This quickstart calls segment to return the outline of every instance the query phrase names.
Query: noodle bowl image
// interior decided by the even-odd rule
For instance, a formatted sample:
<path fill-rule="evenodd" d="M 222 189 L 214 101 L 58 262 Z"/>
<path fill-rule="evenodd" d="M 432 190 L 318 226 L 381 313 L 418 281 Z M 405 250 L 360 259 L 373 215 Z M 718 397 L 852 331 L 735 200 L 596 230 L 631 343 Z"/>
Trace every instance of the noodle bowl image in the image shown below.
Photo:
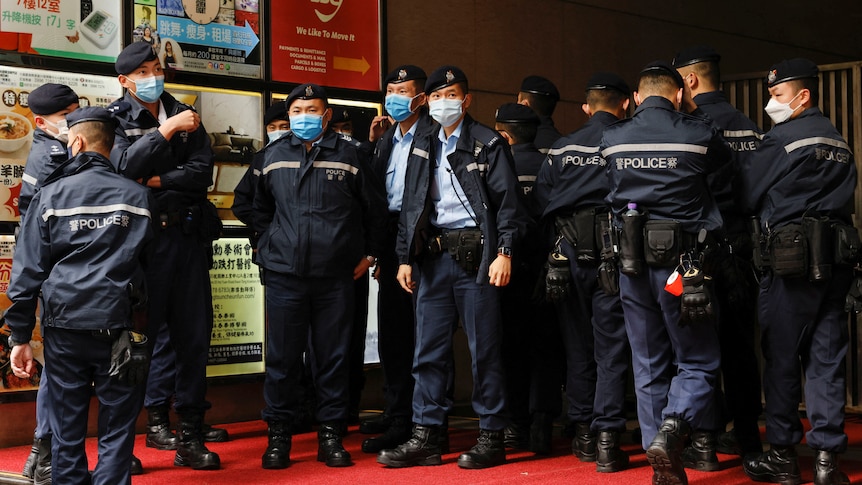
<path fill-rule="evenodd" d="M 32 126 L 29 120 L 25 117 L 17 113 L 11 112 L 0 112 L 0 152 L 5 152 L 10 153 L 16 151 L 25 145 L 31 138 Z"/>

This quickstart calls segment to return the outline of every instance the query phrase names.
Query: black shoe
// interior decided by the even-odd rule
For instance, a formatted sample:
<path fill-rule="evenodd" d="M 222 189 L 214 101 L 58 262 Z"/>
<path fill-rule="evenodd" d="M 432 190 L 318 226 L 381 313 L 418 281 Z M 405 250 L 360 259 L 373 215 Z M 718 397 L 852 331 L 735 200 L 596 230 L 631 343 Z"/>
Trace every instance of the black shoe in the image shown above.
<path fill-rule="evenodd" d="M 146 446 L 160 450 L 176 450 L 178 442 L 177 435 L 170 430 L 169 411 L 167 406 L 154 406 L 147 409 L 148 414 Z"/>
<path fill-rule="evenodd" d="M 225 442 L 229 441 L 229 434 L 227 430 L 222 428 L 216 428 L 208 424 L 202 424 L 202 431 L 203 437 L 205 442 Z"/>
<path fill-rule="evenodd" d="M 220 468 L 220 458 L 217 454 L 208 450 L 204 444 L 202 433 L 202 426 L 203 414 L 193 414 L 186 416 L 181 416 L 179 435 L 179 440 L 174 461 L 174 466 L 188 466 L 195 470 L 215 470 Z"/>
<path fill-rule="evenodd" d="M 395 468 L 418 466 L 433 466 L 442 464 L 440 445 L 441 436 L 443 431 L 441 427 L 415 425 L 412 432 L 412 436 L 404 443 L 393 449 L 385 449 L 378 452 L 377 462 L 384 465 Z"/>
<path fill-rule="evenodd" d="M 388 428 L 393 418 L 384 413 L 377 416 L 363 420 L 359 425 L 359 432 L 365 434 L 383 434 Z"/>
<path fill-rule="evenodd" d="M 691 436 L 691 445 L 684 449 L 682 455 L 684 467 L 701 471 L 716 471 L 720 469 L 720 464 L 716 454 L 716 441 L 714 433 L 709 431 L 694 431 Z"/>
<path fill-rule="evenodd" d="M 654 485 L 687 485 L 688 483 L 682 459 L 682 451 L 690 433 L 690 425 L 680 417 L 668 417 L 663 422 L 657 434 L 646 451 L 647 460 L 653 468 L 654 472 L 652 481 Z"/>
<path fill-rule="evenodd" d="M 839 470 L 838 465 L 838 458 L 836 453 L 820 450 L 816 452 L 814 463 L 814 485 L 849 485 L 850 481 L 847 475 Z"/>
<path fill-rule="evenodd" d="M 554 417 L 547 413 L 534 413 L 533 415 L 529 433 L 529 450 L 540 455 L 550 455 L 552 448 L 552 434 Z"/>
<path fill-rule="evenodd" d="M 584 422 L 579 422 L 575 424 L 575 436 L 572 442 L 572 452 L 581 462 L 592 462 L 596 461 L 596 435 L 590 430 L 590 423 Z"/>
<path fill-rule="evenodd" d="M 412 437 L 412 424 L 406 417 L 393 417 L 389 428 L 381 436 L 364 439 L 361 449 L 365 453 L 377 453 L 385 449 L 393 449 L 406 442 Z"/>
<path fill-rule="evenodd" d="M 344 427 L 344 423 L 326 423 L 320 425 L 318 432 L 318 453 L 317 460 L 323 462 L 330 467 L 345 467 L 353 465 L 350 454 L 344 448 L 342 444 L 342 431 Z"/>
<path fill-rule="evenodd" d="M 23 467 L 22 475 L 27 478 L 33 479 L 33 476 L 35 467 L 38 460 L 39 452 L 39 443 L 40 439 L 35 437 L 31 446 L 31 451 L 27 458 Z"/>
<path fill-rule="evenodd" d="M 287 423 L 283 421 L 273 421 L 268 423 L 268 445 L 262 457 L 262 469 L 282 469 L 289 466 L 292 441 L 292 437 Z"/>
<path fill-rule="evenodd" d="M 45 437 L 37 441 L 38 455 L 36 464 L 33 470 L 33 481 L 34 485 L 51 485 L 52 481 L 52 460 L 51 437 Z"/>
<path fill-rule="evenodd" d="M 743 460 L 743 469 L 750 479 L 756 481 L 778 483 L 785 485 L 797 485 L 802 483 L 796 450 L 793 446 L 786 447 L 772 446 L 768 451 L 758 454 L 747 455 Z"/>
<path fill-rule="evenodd" d="M 511 424 L 503 430 L 504 441 L 505 447 L 521 450 L 525 450 L 529 448 L 529 436 L 530 430 L 528 425 L 516 424 Z"/>
<path fill-rule="evenodd" d="M 717 438 L 716 449 L 717 453 L 744 456 L 751 454 L 759 454 L 763 452 L 759 431 L 755 426 L 750 432 L 744 432 L 739 428 L 735 428 L 723 433 L 719 434 Z"/>
<path fill-rule="evenodd" d="M 130 475 L 142 475 L 144 471 L 140 459 L 133 455 L 132 455 L 131 459 L 130 468 Z"/>
<path fill-rule="evenodd" d="M 470 451 L 461 454 L 458 459 L 457 463 L 459 467 L 469 469 L 482 469 L 501 465 L 506 462 L 505 447 L 503 437 L 503 431 L 490 431 L 480 429 L 477 444 L 472 447 Z"/>
<path fill-rule="evenodd" d="M 629 466 L 629 458 L 627 454 L 619 448 L 619 432 L 605 430 L 599 432 L 597 437 L 596 454 L 596 471 L 603 473 L 612 473 L 624 470 Z"/>

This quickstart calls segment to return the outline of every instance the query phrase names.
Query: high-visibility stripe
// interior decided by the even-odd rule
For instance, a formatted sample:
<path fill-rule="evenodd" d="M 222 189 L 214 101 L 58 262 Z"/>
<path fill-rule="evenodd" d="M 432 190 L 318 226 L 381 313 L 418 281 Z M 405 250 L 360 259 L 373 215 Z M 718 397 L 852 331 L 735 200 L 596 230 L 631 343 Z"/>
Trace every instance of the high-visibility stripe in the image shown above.
<path fill-rule="evenodd" d="M 522 176 L 518 176 L 518 181 L 521 182 L 535 182 L 537 178 L 537 176 L 531 175 L 520 175 Z"/>
<path fill-rule="evenodd" d="M 548 148 L 538 148 L 538 151 L 543 154 L 547 155 L 548 154 L 550 149 Z"/>
<path fill-rule="evenodd" d="M 641 144 L 622 144 L 610 147 L 601 152 L 603 157 L 607 157 L 614 154 L 622 152 L 684 152 L 700 154 L 706 154 L 709 149 L 705 146 L 692 144 L 672 143 L 645 143 Z"/>
<path fill-rule="evenodd" d="M 348 171 L 355 175 L 359 172 L 359 168 L 350 164 L 341 162 L 329 161 L 313 161 L 313 168 L 336 169 Z"/>
<path fill-rule="evenodd" d="M 430 156 L 429 152 L 418 148 L 414 148 L 412 153 L 417 155 L 427 160 Z"/>
<path fill-rule="evenodd" d="M 136 136 L 142 136 L 153 132 L 158 130 L 158 127 L 154 127 L 150 128 L 133 128 L 124 130 L 125 134 L 129 137 Z"/>
<path fill-rule="evenodd" d="M 763 135 L 753 130 L 727 130 L 723 131 L 724 138 L 741 138 L 754 137 L 759 140 L 763 138 Z"/>
<path fill-rule="evenodd" d="M 38 181 L 35 177 L 26 173 L 25 172 L 22 176 L 22 180 L 32 185 L 37 185 Z"/>
<path fill-rule="evenodd" d="M 46 209 L 42 216 L 43 221 L 47 221 L 51 216 L 64 217 L 80 215 L 106 214 L 118 211 L 122 211 L 151 218 L 151 214 L 148 209 L 127 204 L 113 204 L 102 206 L 84 206 L 62 209 Z"/>
<path fill-rule="evenodd" d="M 797 149 L 818 144 L 823 144 L 844 149 L 850 151 L 849 146 L 841 140 L 838 140 L 826 137 L 811 137 L 795 141 L 785 146 L 785 149 L 788 154 Z"/>
<path fill-rule="evenodd" d="M 571 151 L 575 151 L 583 153 L 596 153 L 600 150 L 598 146 L 586 146 L 574 144 L 570 144 L 563 147 L 550 149 L 547 153 L 550 156 L 556 156 Z"/>
<path fill-rule="evenodd" d="M 475 163 L 471 163 L 466 166 L 467 171 L 470 172 L 475 170 L 479 170 L 481 172 L 486 171 L 488 167 L 488 164 L 480 164 L 473 162 Z"/>
<path fill-rule="evenodd" d="M 273 170 L 286 168 L 291 169 L 296 169 L 300 168 L 301 163 L 298 161 L 281 161 L 272 163 L 263 168 L 263 172 L 264 176 Z"/>

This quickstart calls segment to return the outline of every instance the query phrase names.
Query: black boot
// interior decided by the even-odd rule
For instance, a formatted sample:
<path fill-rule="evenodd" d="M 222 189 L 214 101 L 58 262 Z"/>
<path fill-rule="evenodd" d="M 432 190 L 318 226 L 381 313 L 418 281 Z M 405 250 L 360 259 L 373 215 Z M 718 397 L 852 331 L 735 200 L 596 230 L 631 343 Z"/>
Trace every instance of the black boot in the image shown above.
<path fill-rule="evenodd" d="M 173 450 L 177 449 L 178 437 L 170 430 L 169 413 L 168 406 L 155 406 L 147 408 L 148 416 L 146 446 L 160 450 Z"/>
<path fill-rule="evenodd" d="M 760 439 L 759 430 L 756 425 L 743 427 L 739 426 L 718 435 L 716 449 L 718 453 L 742 456 L 753 454 L 759 454 L 763 452 L 763 448 Z"/>
<path fill-rule="evenodd" d="M 288 467 L 290 459 L 289 455 L 291 450 L 292 440 L 289 427 L 285 421 L 271 421 L 268 427 L 268 445 L 262 457 L 262 468 L 267 469 L 282 469 Z"/>
<path fill-rule="evenodd" d="M 596 468 L 596 472 L 607 473 L 618 472 L 627 469 L 629 462 L 629 458 L 627 454 L 619 448 L 619 431 L 604 430 L 599 432 L 597 439 Z"/>
<path fill-rule="evenodd" d="M 229 435 L 227 430 L 222 428 L 216 428 L 206 423 L 202 425 L 202 431 L 203 437 L 205 442 L 224 442 L 229 441 Z"/>
<path fill-rule="evenodd" d="M 596 461 L 596 435 L 590 430 L 590 423 L 586 422 L 579 422 L 575 424 L 575 436 L 572 442 L 572 452 L 581 462 L 592 462 Z"/>
<path fill-rule="evenodd" d="M 763 453 L 746 456 L 743 460 L 743 470 L 752 480 L 757 481 L 779 483 L 783 485 L 797 485 L 802 483 L 796 450 L 793 446 L 786 447 L 772 446 L 769 450 Z"/>
<path fill-rule="evenodd" d="M 473 469 L 481 469 L 501 465 L 506 463 L 505 448 L 502 430 L 496 431 L 492 431 L 480 429 L 478 440 L 476 445 L 472 447 L 470 451 L 461 454 L 457 462 L 458 466 L 462 468 Z"/>
<path fill-rule="evenodd" d="M 40 439 L 38 445 L 38 457 L 33 472 L 33 481 L 34 485 L 51 485 L 52 481 L 52 462 L 51 437 L 45 437 Z"/>
<path fill-rule="evenodd" d="M 380 434 L 385 433 L 389 426 L 392 419 L 388 414 L 384 413 L 377 416 L 362 420 L 359 425 L 359 432 L 363 434 Z"/>
<path fill-rule="evenodd" d="M 378 452 L 377 462 L 390 467 L 399 468 L 417 466 L 430 466 L 442 464 L 440 445 L 441 437 L 443 431 L 441 427 L 415 425 L 412 432 L 412 436 L 404 443 L 393 449 L 385 449 Z"/>
<path fill-rule="evenodd" d="M 174 466 L 188 466 L 196 470 L 215 470 L 220 468 L 220 460 L 217 454 L 208 450 L 204 444 L 201 430 L 203 417 L 201 414 L 180 415 L 179 441 L 174 461 Z"/>
<path fill-rule="evenodd" d="M 130 475 L 142 475 L 144 471 L 143 469 L 142 462 L 136 456 L 132 455 L 130 465 Z"/>
<path fill-rule="evenodd" d="M 720 469 L 720 464 L 716 454 L 716 438 L 713 432 L 700 430 L 693 432 L 691 438 L 691 445 L 685 448 L 682 455 L 684 466 L 687 468 L 703 471 L 716 471 Z"/>
<path fill-rule="evenodd" d="M 504 441 L 505 446 L 511 448 L 521 450 L 525 450 L 529 448 L 529 438 L 530 428 L 529 424 L 521 423 L 513 423 L 503 429 Z"/>
<path fill-rule="evenodd" d="M 23 467 L 22 475 L 27 478 L 33 478 L 34 471 L 39 455 L 39 443 L 42 439 L 34 437 L 33 442 L 31 446 L 31 451 L 27 458 Z"/>
<path fill-rule="evenodd" d="M 838 465 L 838 457 L 836 453 L 820 450 L 816 452 L 814 463 L 814 485 L 849 485 L 850 481 L 847 475 L 839 470 Z"/>
<path fill-rule="evenodd" d="M 386 431 L 381 436 L 365 439 L 362 443 L 362 451 L 366 453 L 377 453 L 385 449 L 393 449 L 406 442 L 412 437 L 412 424 L 407 417 L 392 417 L 390 425 Z"/>
<path fill-rule="evenodd" d="M 344 448 L 342 444 L 342 432 L 344 428 L 344 423 L 322 423 L 318 431 L 318 461 L 325 462 L 326 466 L 333 467 L 345 467 L 353 465 L 350 454 Z"/>
<path fill-rule="evenodd" d="M 552 445 L 552 435 L 554 418 L 551 414 L 545 413 L 534 413 L 532 419 L 529 435 L 529 450 L 540 455 L 547 455 L 551 453 Z"/>
<path fill-rule="evenodd" d="M 690 426 L 683 418 L 671 416 L 664 420 L 657 434 L 646 451 L 647 460 L 654 469 L 654 475 L 652 481 L 653 485 L 687 485 L 688 483 L 682 460 L 682 451 L 690 433 Z"/>

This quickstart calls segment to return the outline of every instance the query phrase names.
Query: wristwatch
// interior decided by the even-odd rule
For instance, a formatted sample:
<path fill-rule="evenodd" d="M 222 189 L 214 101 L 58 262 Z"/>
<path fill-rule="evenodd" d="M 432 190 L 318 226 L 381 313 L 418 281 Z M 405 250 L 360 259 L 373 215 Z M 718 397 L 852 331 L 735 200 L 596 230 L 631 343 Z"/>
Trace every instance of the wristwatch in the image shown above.
<path fill-rule="evenodd" d="M 369 255 L 368 254 L 365 258 L 370 264 L 372 266 L 376 265 L 377 261 L 377 258 L 373 256 Z"/>
<path fill-rule="evenodd" d="M 11 334 L 8 338 L 8 344 L 10 348 L 12 348 L 18 345 L 27 344 L 29 344 L 29 340 L 25 342 L 21 342 L 14 340 Z"/>
<path fill-rule="evenodd" d="M 512 249 L 508 247 L 502 246 L 498 248 L 498 255 L 501 255 L 505 257 L 510 258 L 512 257 Z"/>

